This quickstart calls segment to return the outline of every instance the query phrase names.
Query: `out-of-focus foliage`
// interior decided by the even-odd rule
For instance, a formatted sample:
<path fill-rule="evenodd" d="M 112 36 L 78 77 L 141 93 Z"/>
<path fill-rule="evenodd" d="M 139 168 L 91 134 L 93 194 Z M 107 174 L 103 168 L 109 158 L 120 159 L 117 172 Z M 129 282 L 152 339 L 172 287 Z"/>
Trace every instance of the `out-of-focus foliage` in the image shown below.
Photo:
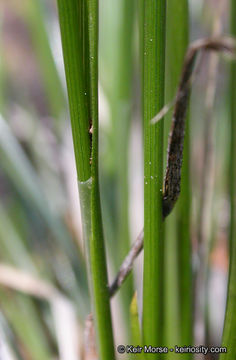
<path fill-rule="evenodd" d="M 0 6 L 0 240 L 0 359 L 48 360 L 59 358 L 63 360 L 84 359 L 82 330 L 85 319 L 90 310 L 78 196 L 77 182 L 68 109 L 56 2 L 45 0 L 1 0 Z M 100 129 L 101 190 L 110 280 L 142 226 L 142 198 L 143 184 L 142 161 L 142 128 L 140 110 L 140 76 L 137 2 L 129 0 L 100 0 Z M 206 220 L 208 233 L 206 246 L 208 250 L 207 258 L 206 315 L 206 343 L 220 345 L 224 313 L 228 261 L 229 209 L 228 173 L 230 126 L 228 112 L 227 77 L 228 63 L 220 58 L 213 114 L 214 120 L 213 148 L 214 170 L 211 186 L 212 195 Z M 194 81 L 191 106 L 190 153 L 192 194 L 191 235 L 193 250 L 193 267 L 195 274 L 199 271 L 199 263 L 197 241 L 203 163 L 203 143 L 205 127 L 205 94 L 208 72 L 208 56 L 202 56 Z M 131 333 L 127 327 L 131 299 L 133 295 L 132 281 L 126 284 L 120 298 L 112 303 L 116 343 L 128 342 L 126 336 L 140 337 L 133 330 L 138 321 L 137 310 L 141 311 L 141 266 L 135 271 L 134 282 L 139 292 L 133 299 Z M 211 34 L 214 9 L 218 0 L 189 0 L 191 40 Z M 227 33 L 229 9 L 225 0 L 221 17 L 223 32 Z M 202 338 L 201 327 L 196 326 L 195 335 L 196 339 Z M 166 145 L 168 129 L 165 134 Z"/>

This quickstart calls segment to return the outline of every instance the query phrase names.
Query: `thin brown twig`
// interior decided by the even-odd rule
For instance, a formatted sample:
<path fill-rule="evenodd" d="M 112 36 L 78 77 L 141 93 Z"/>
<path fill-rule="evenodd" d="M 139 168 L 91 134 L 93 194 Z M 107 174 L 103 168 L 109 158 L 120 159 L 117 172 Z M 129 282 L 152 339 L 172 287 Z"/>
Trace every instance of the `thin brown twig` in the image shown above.
<path fill-rule="evenodd" d="M 187 51 L 179 84 L 176 96 L 172 120 L 171 131 L 169 137 L 167 156 L 167 163 L 164 181 L 163 201 L 162 205 L 163 221 L 172 210 L 178 198 L 180 193 L 181 173 L 185 127 L 185 118 L 191 90 L 192 81 L 192 77 L 195 61 L 197 56 L 200 51 L 208 51 L 227 52 L 232 55 L 236 53 L 236 44 L 233 38 L 224 36 L 226 37 L 215 37 L 198 40 L 191 44 Z M 144 231 L 142 230 L 123 262 L 115 279 L 109 288 L 111 297 L 113 296 L 128 276 L 132 268 L 134 260 L 139 254 L 143 247 L 143 237 Z M 159 119 L 158 113 L 155 118 Z M 160 113 L 164 113 L 162 109 Z"/>
<path fill-rule="evenodd" d="M 137 238 L 123 262 L 115 279 L 111 285 L 109 289 L 110 297 L 112 297 L 116 292 L 124 281 L 132 269 L 133 263 L 135 259 L 139 254 L 141 251 L 143 247 L 143 238 L 144 234 L 143 229 L 138 236 Z"/>

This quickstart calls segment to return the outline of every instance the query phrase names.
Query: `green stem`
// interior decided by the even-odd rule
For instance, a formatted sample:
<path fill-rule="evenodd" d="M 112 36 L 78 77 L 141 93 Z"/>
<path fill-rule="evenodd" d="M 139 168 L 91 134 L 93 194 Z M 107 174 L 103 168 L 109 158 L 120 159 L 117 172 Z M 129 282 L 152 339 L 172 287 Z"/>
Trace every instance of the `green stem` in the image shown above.
<path fill-rule="evenodd" d="M 178 211 L 177 219 L 178 235 L 178 265 L 179 283 L 180 305 L 181 338 L 181 344 L 183 345 L 187 343 L 190 344 L 193 342 L 193 285 L 192 262 L 191 235 L 190 231 L 191 223 L 191 199 L 190 176 L 190 166 L 189 162 L 190 158 L 190 146 L 189 142 L 190 138 L 189 133 L 189 117 L 186 118 L 186 126 L 184 146 L 182 171 L 181 186 L 181 193 L 177 207 Z M 187 358 L 193 358 L 190 353 Z"/>
<path fill-rule="evenodd" d="M 90 286 L 97 333 L 97 340 L 100 358 L 106 360 L 114 360 L 114 349 L 111 318 L 105 253 L 101 213 L 98 174 L 98 0 L 89 0 L 85 2 L 74 0 L 58 0 L 59 14 L 64 58 L 71 118 L 74 147 L 80 192 L 82 188 L 81 199 L 81 209 L 83 213 L 84 228 L 88 251 L 90 279 Z M 92 134 L 89 136 L 89 128 L 92 123 Z M 87 197 L 87 208 L 84 202 Z M 90 167 L 90 154 L 92 159 Z"/>
<path fill-rule="evenodd" d="M 189 124 L 190 118 L 188 114 L 186 120 L 186 124 L 184 144 L 183 159 L 181 182 L 181 191 L 176 211 L 177 215 L 177 247 L 178 251 L 177 256 L 178 261 L 179 291 L 179 297 L 181 333 L 181 344 L 192 343 L 193 330 L 192 328 L 193 320 L 192 291 L 193 293 L 192 282 L 192 267 L 191 238 L 190 232 L 191 212 L 190 166 L 190 143 Z M 172 55 L 171 57 L 175 63 L 176 76 L 174 77 L 176 84 L 172 84 L 176 87 L 182 67 L 184 58 L 189 42 L 188 0 L 176 1 L 173 0 L 168 2 L 173 5 L 171 10 L 172 16 Z M 192 358 L 191 353 L 187 358 Z M 174 86 L 172 91 L 175 91 Z"/>
<path fill-rule="evenodd" d="M 189 126 L 187 117 L 185 135 L 181 184 L 181 191 L 179 200 L 172 214 L 166 220 L 165 225 L 165 253 L 166 265 L 165 270 L 169 280 L 165 282 L 166 286 L 166 299 L 165 303 L 167 307 L 165 311 L 166 319 L 166 340 L 171 347 L 175 343 L 192 343 L 192 332 L 191 328 L 192 324 L 191 290 L 191 251 L 190 228 L 190 197 L 189 174 Z M 166 104 L 174 98 L 182 69 L 184 58 L 188 44 L 188 0 L 169 0 L 167 3 L 167 19 L 166 72 Z M 167 148 L 168 134 L 171 122 L 171 113 L 165 118 L 165 148 Z M 174 354 L 169 353 L 167 358 L 173 358 Z"/>
<path fill-rule="evenodd" d="M 227 346 L 227 353 L 220 356 L 220 360 L 226 360 L 224 359 L 232 360 L 236 358 L 235 334 L 236 334 L 236 210 L 236 151 L 236 93 L 236 65 L 234 62 L 231 66 L 230 87 L 231 118 L 231 131 L 230 129 L 231 137 L 230 162 L 230 192 L 231 210 L 230 233 L 230 263 L 228 287 L 227 303 L 223 335 L 222 346 Z M 236 11 L 236 0 L 231 0 L 231 31 L 232 35 L 236 36 L 236 25 L 235 21 Z"/>
<path fill-rule="evenodd" d="M 107 23 L 107 27 L 112 36 L 108 36 L 106 32 L 103 46 L 106 48 L 106 58 L 102 60 L 106 63 L 107 70 L 104 73 L 109 82 L 106 87 L 104 86 L 109 103 L 111 118 L 111 124 L 109 136 L 111 145 L 107 154 L 113 154 L 112 169 L 112 176 L 107 173 L 107 177 L 110 181 L 110 187 L 113 194 L 112 200 L 116 214 L 113 228 L 114 234 L 112 243 L 113 247 L 114 265 L 117 269 L 130 247 L 129 220 L 129 201 L 128 162 L 130 131 L 132 98 L 133 52 L 133 45 L 134 5 L 134 0 L 108 0 L 109 4 L 105 4 L 106 8 L 111 7 L 111 12 L 105 11 L 104 19 Z M 129 309 L 130 302 L 133 294 L 132 278 L 131 276 L 120 292 L 123 308 L 123 313 L 126 331 L 126 338 L 128 338 L 130 332 Z M 103 191 L 107 193 L 107 185 Z M 119 47 L 113 45 L 117 43 Z"/>
<path fill-rule="evenodd" d="M 158 122 L 154 127 L 150 123 L 151 119 L 158 113 L 163 106 L 164 102 L 165 49 L 165 10 L 166 2 L 162 0 L 143 0 L 143 108 L 144 130 L 144 267 L 143 290 L 143 340 L 145 344 L 161 345 L 162 339 L 163 289 L 163 262 L 163 231 L 162 208 L 163 159 L 163 121 Z"/>
<path fill-rule="evenodd" d="M 80 29 L 80 25 L 81 1 L 71 0 L 58 0 L 58 5 L 62 42 L 64 62 L 66 77 L 69 102 L 72 131 L 75 155 L 78 177 L 78 181 L 85 181 L 89 179 L 91 174 L 90 163 L 90 149 L 89 126 L 89 120 L 88 105 L 86 89 L 86 75 L 84 71 L 83 60 L 83 33 Z"/>
<path fill-rule="evenodd" d="M 113 134 L 115 150 L 117 186 L 117 195 L 118 217 L 117 221 L 118 233 L 118 240 L 120 248 L 120 254 L 119 261 L 122 260 L 129 249 L 129 233 L 128 200 L 128 156 L 129 134 L 131 114 L 132 61 L 132 41 L 134 13 L 134 4 L 133 0 L 129 1 L 124 0 L 119 2 L 120 12 L 121 19 L 117 31 L 117 40 L 120 45 L 119 50 L 117 54 L 115 64 L 113 61 L 114 73 L 114 83 L 116 84 L 111 101 L 113 128 Z"/>
<path fill-rule="evenodd" d="M 94 300 L 94 308 L 96 323 L 100 358 L 106 360 L 111 360 L 115 358 L 114 353 L 114 349 L 111 318 L 108 285 L 106 262 L 101 211 L 99 184 L 98 167 L 98 0 L 88 0 L 88 16 L 89 38 L 90 75 L 91 83 L 90 82 L 91 110 L 92 122 L 93 126 L 92 157 L 92 164 L 91 168 L 92 172 L 91 209 L 91 218 L 92 230 L 90 242 L 91 269 L 92 275 L 92 285 Z"/>

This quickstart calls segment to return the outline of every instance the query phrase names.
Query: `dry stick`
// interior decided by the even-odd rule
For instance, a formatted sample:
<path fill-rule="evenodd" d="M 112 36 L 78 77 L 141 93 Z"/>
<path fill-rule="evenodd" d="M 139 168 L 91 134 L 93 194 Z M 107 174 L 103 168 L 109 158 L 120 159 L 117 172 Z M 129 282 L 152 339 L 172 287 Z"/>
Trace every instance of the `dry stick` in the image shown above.
<path fill-rule="evenodd" d="M 235 54 L 236 46 L 234 39 L 230 37 L 211 37 L 213 38 L 202 39 L 198 40 L 191 44 L 187 51 L 179 84 L 176 96 L 172 120 L 171 131 L 169 137 L 167 163 L 164 181 L 163 201 L 162 210 L 164 220 L 167 215 L 169 215 L 175 204 L 180 194 L 181 172 L 183 153 L 183 149 L 185 126 L 185 119 L 191 88 L 193 70 L 195 61 L 197 56 L 200 51 L 208 51 L 213 50 L 219 52 L 227 52 L 230 54 Z M 115 294 L 130 273 L 135 259 L 141 251 L 143 247 L 143 237 L 144 231 L 142 230 L 122 264 L 118 273 L 115 279 L 109 288 L 111 297 Z M 158 114 L 156 117 L 159 118 Z"/>
<path fill-rule="evenodd" d="M 124 281 L 132 269 L 133 263 L 135 259 L 139 254 L 141 251 L 143 247 L 143 241 L 144 231 L 142 230 L 138 236 L 136 240 L 132 246 L 128 254 L 125 258 L 123 262 L 115 279 L 111 285 L 109 289 L 110 294 L 111 298 L 116 292 Z"/>

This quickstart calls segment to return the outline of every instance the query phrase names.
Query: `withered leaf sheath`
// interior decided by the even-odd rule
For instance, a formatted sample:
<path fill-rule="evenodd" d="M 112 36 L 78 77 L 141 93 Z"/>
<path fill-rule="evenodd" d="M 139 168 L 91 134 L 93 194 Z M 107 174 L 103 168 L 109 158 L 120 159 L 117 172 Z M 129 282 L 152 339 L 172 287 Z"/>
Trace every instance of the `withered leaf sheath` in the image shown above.
<path fill-rule="evenodd" d="M 167 164 L 164 182 L 163 203 L 162 211 L 163 213 L 163 218 L 165 218 L 171 211 L 178 198 L 180 192 L 181 174 L 181 170 L 183 158 L 183 150 L 185 127 L 185 120 L 190 94 L 191 83 L 190 81 L 196 56 L 195 53 L 188 61 L 187 65 L 184 69 L 181 79 L 176 99 L 176 103 L 173 114 L 172 121 L 171 130 L 169 138 Z"/>
<path fill-rule="evenodd" d="M 162 210 L 164 219 L 171 212 L 180 194 L 181 174 L 181 170 L 183 158 L 183 150 L 185 126 L 186 111 L 187 111 L 191 88 L 191 80 L 193 72 L 195 60 L 200 50 L 208 50 L 223 51 L 231 53 L 234 53 L 235 49 L 235 41 L 228 37 L 222 37 L 220 38 L 212 38 L 200 40 L 193 43 L 189 48 L 186 55 L 180 81 L 177 92 L 172 120 L 171 130 L 169 138 L 167 161 L 166 173 L 165 173 L 163 197 L 163 206 Z"/>

